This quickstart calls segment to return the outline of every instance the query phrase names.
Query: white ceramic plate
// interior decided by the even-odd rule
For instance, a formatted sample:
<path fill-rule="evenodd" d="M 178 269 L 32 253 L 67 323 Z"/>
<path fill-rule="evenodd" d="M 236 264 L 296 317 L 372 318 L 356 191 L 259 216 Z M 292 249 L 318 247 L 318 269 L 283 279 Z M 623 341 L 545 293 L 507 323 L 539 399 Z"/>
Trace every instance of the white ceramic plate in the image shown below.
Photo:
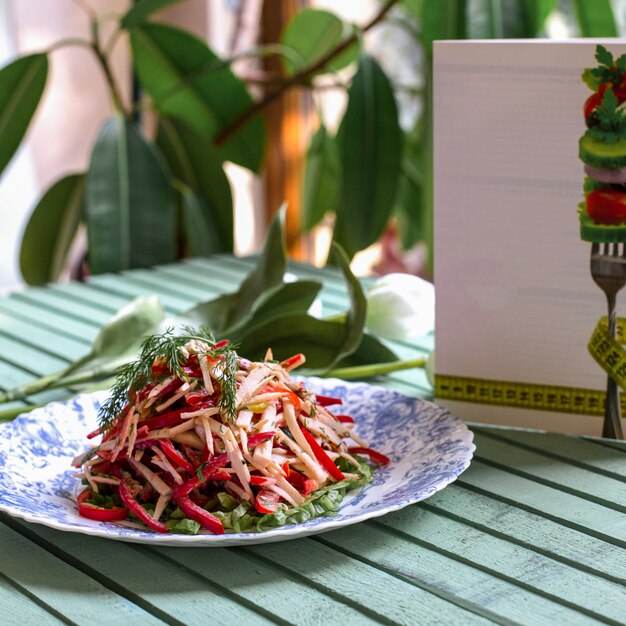
<path fill-rule="evenodd" d="M 157 545 L 188 546 L 227 546 L 279 541 L 324 532 L 385 514 L 429 497 L 453 481 L 468 467 L 474 451 L 473 435 L 461 421 L 444 409 L 424 400 L 407 397 L 397 392 L 361 383 L 349 383 L 339 380 L 308 378 L 305 383 L 314 392 L 344 399 L 341 412 L 351 414 L 357 422 L 357 431 L 372 447 L 392 458 L 390 465 L 375 471 L 372 483 L 346 496 L 337 514 L 310 520 L 304 523 L 257 532 L 189 535 L 165 535 L 82 518 L 77 514 L 76 501 L 80 481 L 72 476 L 77 471 L 69 466 L 73 457 L 88 447 L 86 434 L 97 427 L 97 411 L 106 394 L 101 393 L 79 396 L 65 403 L 54 403 L 21 416 L 12 422 L 0 426 L 0 510 L 13 516 L 61 530 L 119 540 Z"/>

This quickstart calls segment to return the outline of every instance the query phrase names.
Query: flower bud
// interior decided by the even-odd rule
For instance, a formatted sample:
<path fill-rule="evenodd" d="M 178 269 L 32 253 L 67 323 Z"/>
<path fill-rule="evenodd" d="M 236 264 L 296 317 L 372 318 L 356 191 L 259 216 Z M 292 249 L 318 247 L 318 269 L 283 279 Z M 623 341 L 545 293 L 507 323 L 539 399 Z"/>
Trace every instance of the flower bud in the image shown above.
<path fill-rule="evenodd" d="M 422 336 L 433 330 L 434 326 L 435 302 L 434 285 L 414 275 L 402 273 L 392 273 L 379 278 L 366 292 L 367 306 L 366 328 L 373 334 L 390 339 L 404 340 L 414 337 Z"/>

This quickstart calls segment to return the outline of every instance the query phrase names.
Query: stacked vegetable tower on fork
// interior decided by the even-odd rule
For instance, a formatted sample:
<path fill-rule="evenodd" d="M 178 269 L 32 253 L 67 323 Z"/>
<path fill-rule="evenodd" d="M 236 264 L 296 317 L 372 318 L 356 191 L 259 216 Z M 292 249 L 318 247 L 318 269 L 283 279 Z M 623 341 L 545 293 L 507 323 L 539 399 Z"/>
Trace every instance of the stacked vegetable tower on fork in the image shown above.
<path fill-rule="evenodd" d="M 581 239 L 598 243 L 609 243 L 626 242 L 626 53 L 615 60 L 612 53 L 599 44 L 596 49 L 597 67 L 585 69 L 581 78 L 594 92 L 584 103 L 584 115 L 587 128 L 579 143 L 579 155 L 585 166 L 586 177 L 584 184 L 585 201 L 581 206 L 580 215 Z"/>

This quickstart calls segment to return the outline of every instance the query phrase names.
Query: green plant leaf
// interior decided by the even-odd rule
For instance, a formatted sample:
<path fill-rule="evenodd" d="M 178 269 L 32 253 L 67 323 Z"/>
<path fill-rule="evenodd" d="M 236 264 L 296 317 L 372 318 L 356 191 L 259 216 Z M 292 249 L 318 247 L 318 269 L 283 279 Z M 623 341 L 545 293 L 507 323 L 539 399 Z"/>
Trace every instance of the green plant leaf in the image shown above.
<path fill-rule="evenodd" d="M 539 35 L 544 27 L 546 18 L 555 7 L 557 3 L 551 0 L 499 0 L 500 6 L 500 14 L 502 18 L 502 27 L 500 37 L 507 38 L 533 38 Z"/>
<path fill-rule="evenodd" d="M 181 184 L 180 197 L 182 232 L 184 239 L 185 252 L 187 256 L 208 256 L 222 250 L 223 244 L 220 239 L 215 223 L 214 216 L 207 206 L 203 198 L 187 185 Z"/>
<path fill-rule="evenodd" d="M 220 59 L 198 38 L 182 30 L 159 24 L 145 23 L 130 29 L 134 69 L 142 85 L 151 96 L 155 106 L 159 111 L 184 121 L 199 134 L 198 141 L 210 141 L 221 130 L 252 104 L 252 100 L 243 82 L 235 76 L 225 62 Z M 220 148 L 220 156 L 258 173 L 264 155 L 265 137 L 264 121 L 257 115 Z"/>
<path fill-rule="evenodd" d="M 290 49 L 290 54 L 286 54 L 283 58 L 283 64 L 287 74 L 293 74 L 307 66 L 314 64 L 341 42 L 352 34 L 353 28 L 346 24 L 334 14 L 326 10 L 306 8 L 298 12 L 281 34 L 281 43 Z M 325 66 L 321 72 L 333 72 L 339 70 L 356 61 L 360 51 L 360 45 L 357 41 Z"/>
<path fill-rule="evenodd" d="M 304 177 L 302 206 L 303 216 L 303 227 L 305 231 L 309 231 L 321 221 L 327 212 L 335 213 L 338 207 L 340 195 L 340 169 L 339 156 L 336 141 L 328 133 L 325 127 L 322 123 L 312 138 L 307 152 Z"/>
<path fill-rule="evenodd" d="M 225 294 L 209 301 L 197 305 L 182 314 L 182 317 L 189 319 L 193 322 L 209 326 L 215 335 L 221 335 L 226 329 L 236 327 L 247 318 L 257 299 L 266 291 L 277 287 L 282 284 L 287 262 L 283 230 L 283 225 L 285 218 L 285 208 L 283 205 L 279 210 L 270 225 L 263 250 L 254 269 L 246 277 L 236 292 Z"/>
<path fill-rule="evenodd" d="M 69 366 L 64 372 L 63 376 L 79 373 L 88 364 L 91 368 L 96 364 L 122 358 L 135 356 L 144 337 L 155 332 L 165 317 L 163 308 L 157 296 L 143 296 L 134 299 L 116 312 L 102 327 L 93 342 L 89 353 Z"/>
<path fill-rule="evenodd" d="M 421 26 L 421 40 L 428 55 L 432 55 L 432 44 L 435 40 L 444 39 L 464 39 L 466 35 L 466 0 L 424 0 L 420 3 L 409 7 L 420 11 L 419 15 L 415 16 Z"/>
<path fill-rule="evenodd" d="M 523 0 L 526 8 L 526 12 L 529 17 L 529 24 L 532 34 L 531 36 L 535 37 L 541 33 L 545 27 L 545 23 L 550 14 L 556 9 L 559 3 L 559 0 Z"/>
<path fill-rule="evenodd" d="M 464 27 L 465 35 L 468 39 L 486 39 L 501 38 L 503 34 L 502 11 L 502 5 L 501 0 L 468 0 L 466 5 L 465 28 Z"/>
<path fill-rule="evenodd" d="M 206 248 L 204 253 L 233 252 L 233 203 L 230 185 L 217 152 L 209 142 L 199 140 L 197 134 L 184 123 L 170 118 L 163 118 L 159 121 L 157 144 L 167 161 L 174 176 L 188 185 L 194 193 L 194 198 L 187 194 L 187 201 L 198 205 L 195 209 L 188 204 L 187 208 L 188 218 L 195 216 L 194 222 L 202 227 L 202 233 L 194 237 L 199 245 L 199 238 L 208 236 L 207 230 L 215 231 L 207 238 L 205 246 L 195 245 L 195 249 Z M 209 244 L 212 249 L 206 249 Z"/>
<path fill-rule="evenodd" d="M 46 54 L 39 53 L 19 58 L 0 70 L 0 173 L 4 170 L 19 146 L 26 132 L 39 103 L 46 83 L 48 72 L 48 58 Z"/>
<path fill-rule="evenodd" d="M 408 249 L 419 242 L 429 238 L 424 225 L 425 217 L 425 209 L 423 201 L 423 188 L 425 183 L 423 175 L 419 168 L 423 159 L 421 137 L 421 127 L 406 136 L 395 207 L 395 212 L 398 223 L 398 232 L 404 249 Z"/>
<path fill-rule="evenodd" d="M 240 321 L 236 327 L 231 327 L 223 331 L 223 336 L 228 338 L 237 343 L 240 337 L 247 333 L 248 329 L 288 315 L 305 314 L 316 298 L 322 286 L 318 281 L 299 280 L 291 283 L 284 283 L 266 291 L 258 297 L 246 318 Z"/>
<path fill-rule="evenodd" d="M 241 353 L 246 355 L 253 360 L 262 360 L 268 348 L 271 347 L 274 357 L 280 361 L 298 353 L 303 353 L 306 357 L 306 370 L 308 374 L 322 375 L 334 367 L 343 367 L 395 361 L 398 357 L 374 337 L 364 334 L 355 350 L 351 354 L 337 360 L 337 348 L 345 340 L 346 332 L 344 324 L 320 319 L 305 314 L 287 315 L 281 317 L 273 318 L 263 324 L 251 328 L 239 340 Z"/>
<path fill-rule="evenodd" d="M 91 273 L 111 272 L 136 267 L 145 267 L 174 261 L 176 253 L 176 213 L 173 191 L 169 183 L 169 177 L 164 168 L 164 162 L 153 147 L 140 136 L 130 122 L 116 116 L 103 125 L 92 154 L 87 180 L 85 213 L 88 233 L 89 259 Z"/>
<path fill-rule="evenodd" d="M 275 359 L 282 360 L 300 352 L 306 355 L 307 362 L 307 369 L 320 370 L 329 369 L 329 364 L 336 361 L 337 353 L 337 346 L 341 344 L 345 336 L 345 326 L 341 323 L 321 320 L 305 314 L 288 315 L 272 319 L 258 326 L 249 329 L 239 340 L 241 353 L 253 360 L 262 360 L 268 348 L 272 348 Z"/>
<path fill-rule="evenodd" d="M 594 0 L 592 3 L 587 0 L 573 0 L 581 36 L 586 37 L 615 37 L 619 35 L 615 16 L 611 0 Z"/>
<path fill-rule="evenodd" d="M 329 369 L 334 366 L 343 359 L 353 353 L 361 343 L 366 316 L 367 302 L 363 289 L 360 282 L 354 275 L 351 270 L 348 257 L 344 250 L 334 242 L 332 249 L 332 253 L 336 259 L 337 263 L 343 274 L 346 282 L 350 303 L 350 307 L 346 316 L 345 327 L 346 333 L 343 343 L 339 348 L 334 362 L 329 365 Z"/>
<path fill-rule="evenodd" d="M 388 79 L 382 69 L 372 57 L 364 54 L 359 63 L 359 68 L 350 87 L 347 108 L 337 135 L 341 167 L 341 196 L 334 236 L 350 256 L 375 242 L 383 232 L 392 211 L 400 167 L 403 144 L 403 135 L 399 126 L 397 109 L 392 88 Z"/>
<path fill-rule="evenodd" d="M 124 28 L 129 28 L 143 22 L 153 14 L 173 5 L 181 2 L 183 0 L 140 0 L 125 14 L 121 21 L 121 26 Z"/>
<path fill-rule="evenodd" d="M 49 188 L 34 209 L 28 222 L 22 238 L 20 253 L 20 268 L 24 280 L 30 285 L 40 285 L 57 280 L 64 268 L 69 250 L 76 233 L 82 212 L 84 193 L 84 174 L 75 174 L 64 177 Z"/>

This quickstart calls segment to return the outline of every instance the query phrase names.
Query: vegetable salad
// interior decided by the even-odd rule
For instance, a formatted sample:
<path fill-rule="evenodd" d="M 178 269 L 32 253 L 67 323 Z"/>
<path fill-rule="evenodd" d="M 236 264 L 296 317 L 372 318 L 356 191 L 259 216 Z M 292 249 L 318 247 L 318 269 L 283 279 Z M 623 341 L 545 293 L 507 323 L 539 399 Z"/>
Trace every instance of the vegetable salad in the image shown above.
<path fill-rule="evenodd" d="M 371 465 L 388 464 L 389 458 L 370 448 L 356 433 L 353 418 L 342 413 L 339 399 L 314 394 L 290 376 L 291 371 L 306 361 L 301 353 L 278 363 L 269 350 L 264 362 L 252 362 L 239 356 L 227 341 L 214 342 L 209 332 L 186 329 L 186 334 L 177 336 L 169 332 L 146 339 L 139 360 L 122 368 L 108 401 L 100 408 L 100 427 L 87 436 L 91 439 L 100 438 L 100 442 L 73 461 L 86 488 L 78 495 L 78 511 L 82 516 L 101 521 L 116 522 L 161 533 L 222 533 L 264 529 L 303 521 L 337 511 L 346 492 L 371 481 Z"/>

